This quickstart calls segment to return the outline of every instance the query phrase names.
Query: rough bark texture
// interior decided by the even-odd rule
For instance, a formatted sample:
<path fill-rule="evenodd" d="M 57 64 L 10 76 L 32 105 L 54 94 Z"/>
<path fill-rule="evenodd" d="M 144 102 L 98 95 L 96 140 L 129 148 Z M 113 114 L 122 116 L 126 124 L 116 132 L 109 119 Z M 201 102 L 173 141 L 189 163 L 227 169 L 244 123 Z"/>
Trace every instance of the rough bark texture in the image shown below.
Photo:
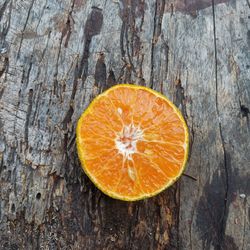
<path fill-rule="evenodd" d="M 250 104 L 250 0 L 130 0 L 71 0 L 0 0 L 0 237 L 0 249 L 198 249 L 250 249 L 250 135 L 249 112 Z M 156 197 L 147 200 L 131 203 L 118 201 L 107 197 L 94 187 L 80 168 L 75 145 L 75 129 L 77 120 L 94 96 L 111 86 L 123 82 L 133 82 L 151 87 L 165 94 L 181 109 L 188 123 L 191 138 L 190 157 L 186 172 L 198 181 L 183 176 L 175 185 Z"/>

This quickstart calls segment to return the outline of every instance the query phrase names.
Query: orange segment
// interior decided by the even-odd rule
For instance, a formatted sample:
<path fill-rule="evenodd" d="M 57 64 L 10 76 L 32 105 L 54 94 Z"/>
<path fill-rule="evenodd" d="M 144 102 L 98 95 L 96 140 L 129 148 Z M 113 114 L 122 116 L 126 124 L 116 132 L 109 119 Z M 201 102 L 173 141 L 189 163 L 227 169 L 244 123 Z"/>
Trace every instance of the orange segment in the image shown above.
<path fill-rule="evenodd" d="M 137 92 L 133 91 L 133 89 L 131 89 L 127 88 L 127 89 L 120 88 L 115 91 L 109 93 L 108 97 L 112 103 L 121 118 L 125 124 L 129 124 L 132 122 L 133 118 L 133 112 L 136 105 Z"/>
<path fill-rule="evenodd" d="M 167 98 L 152 90 L 144 87 L 128 84 L 121 84 L 113 87 L 97 97 L 94 100 L 80 118 L 77 127 L 77 145 L 78 153 L 83 169 L 96 186 L 106 194 L 114 198 L 131 201 L 145 198 L 153 196 L 157 194 L 174 183 L 183 171 L 187 160 L 188 150 L 188 130 L 185 122 L 181 114 L 178 110 Z"/>
<path fill-rule="evenodd" d="M 137 168 L 139 181 L 142 191 L 146 194 L 151 195 L 156 190 L 160 190 L 165 186 L 171 181 L 165 174 L 160 167 L 151 160 L 151 158 L 144 154 L 136 154 L 134 155 L 135 163 L 135 164 Z M 147 177 L 150 176 L 150 178 Z"/>
<path fill-rule="evenodd" d="M 131 199 L 137 198 L 138 194 L 138 193 L 142 193 L 142 190 L 138 181 L 138 174 L 134 165 L 134 162 L 130 160 L 125 160 L 123 169 L 122 169 L 120 177 L 119 182 L 115 191 L 118 193 L 122 194 L 122 195 L 127 197 L 131 197 Z"/>
<path fill-rule="evenodd" d="M 153 164 L 158 166 L 165 174 L 166 176 L 170 178 L 174 178 L 178 174 L 183 163 L 184 155 L 184 151 L 181 146 L 176 146 L 176 152 L 172 153 L 170 147 L 168 143 L 164 144 L 156 142 L 138 142 L 138 151 L 142 154 L 147 158 L 151 160 Z"/>
<path fill-rule="evenodd" d="M 109 190 L 114 192 L 117 187 L 119 181 L 120 173 L 120 172 L 116 170 L 119 169 L 121 161 L 122 161 L 122 156 L 118 154 L 108 160 L 104 162 L 103 163 L 101 167 L 99 166 L 98 166 L 95 168 L 99 170 L 95 172 L 94 166 L 93 168 L 94 178 L 95 176 L 97 182 L 102 186 L 104 186 Z"/>

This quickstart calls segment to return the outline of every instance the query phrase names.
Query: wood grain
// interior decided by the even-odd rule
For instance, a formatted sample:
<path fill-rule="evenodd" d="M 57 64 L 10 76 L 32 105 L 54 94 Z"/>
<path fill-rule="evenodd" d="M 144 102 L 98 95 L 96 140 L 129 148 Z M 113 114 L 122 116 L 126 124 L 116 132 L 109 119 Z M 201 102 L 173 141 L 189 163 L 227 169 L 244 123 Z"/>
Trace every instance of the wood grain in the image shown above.
<path fill-rule="evenodd" d="M 250 138 L 249 134 L 250 84 L 250 5 L 248 0 L 157 1 L 141 0 L 102 1 L 78 0 L 46 1 L 30 0 L 0 0 L 0 242 L 0 249 L 198 249 L 250 249 L 250 186 Z M 189 127 L 191 139 L 189 161 L 186 172 L 198 181 L 184 176 L 176 184 L 156 197 L 142 201 L 130 203 L 111 199 L 97 190 L 81 170 L 75 147 L 75 130 L 77 119 L 93 98 L 107 88 L 122 82 L 132 82 L 150 87 L 165 94 L 181 109 Z"/>

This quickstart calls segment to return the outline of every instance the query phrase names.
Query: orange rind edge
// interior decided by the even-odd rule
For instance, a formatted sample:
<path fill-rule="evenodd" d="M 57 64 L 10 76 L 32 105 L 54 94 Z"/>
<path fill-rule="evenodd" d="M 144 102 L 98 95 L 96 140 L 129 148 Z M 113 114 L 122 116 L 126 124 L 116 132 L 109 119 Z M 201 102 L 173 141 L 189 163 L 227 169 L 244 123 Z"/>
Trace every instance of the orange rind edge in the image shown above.
<path fill-rule="evenodd" d="M 147 87 L 131 84 L 118 84 L 108 89 L 93 99 L 92 101 L 85 111 L 83 112 L 78 121 L 76 131 L 76 143 L 78 155 L 82 167 L 85 173 L 98 189 L 99 189 L 105 194 L 112 198 L 124 201 L 134 201 L 141 200 L 155 196 L 175 183 L 180 177 L 183 173 L 186 167 L 188 158 L 189 150 L 189 134 L 187 124 L 180 111 L 167 97 L 158 92 Z M 168 102 L 168 103 L 176 112 L 178 116 L 183 123 L 185 132 L 185 142 L 187 146 L 185 153 L 183 164 L 180 171 L 179 175 L 174 178 L 164 186 L 160 189 L 152 193 L 146 194 L 142 194 L 141 196 L 135 197 L 123 196 L 111 191 L 106 190 L 100 185 L 98 183 L 94 176 L 92 176 L 85 166 L 86 166 L 84 154 L 80 146 L 79 138 L 80 136 L 80 126 L 84 118 L 90 111 L 92 106 L 102 97 L 106 95 L 111 91 L 121 87 L 126 87 L 138 89 L 142 89 L 148 91 L 161 98 Z"/>

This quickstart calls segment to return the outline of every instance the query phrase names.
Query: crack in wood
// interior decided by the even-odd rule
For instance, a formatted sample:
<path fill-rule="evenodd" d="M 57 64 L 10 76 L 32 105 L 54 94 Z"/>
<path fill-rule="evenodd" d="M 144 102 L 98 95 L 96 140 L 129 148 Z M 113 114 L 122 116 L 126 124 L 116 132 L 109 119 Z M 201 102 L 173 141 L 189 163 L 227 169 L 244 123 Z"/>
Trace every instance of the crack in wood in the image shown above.
<path fill-rule="evenodd" d="M 107 79 L 107 88 L 109 88 L 115 85 L 117 81 L 116 82 L 116 78 L 113 70 L 111 69 L 113 68 L 110 68 L 109 73 Z"/>
<path fill-rule="evenodd" d="M 105 56 L 104 53 L 100 53 L 98 57 L 98 59 L 95 66 L 95 74 L 94 72 L 95 85 L 101 92 L 107 89 L 107 82 L 106 84 L 107 76 L 105 60 Z"/>
<path fill-rule="evenodd" d="M 74 6 L 75 0 L 73 0 L 69 11 L 68 12 L 67 19 L 65 24 L 61 32 L 60 42 L 59 43 L 59 47 L 57 55 L 55 71 L 54 76 L 54 82 L 53 80 L 54 89 L 53 91 L 56 96 L 58 97 L 59 95 L 58 90 L 59 84 L 57 79 L 59 62 L 60 55 L 62 47 L 63 39 L 65 38 L 65 40 L 64 47 L 67 48 L 71 33 L 72 25 L 73 25 L 72 22 L 74 22 L 72 17 L 72 13 L 74 9 Z M 64 37 L 66 36 L 66 38 Z M 50 35 L 50 32 L 49 33 Z"/>
<path fill-rule="evenodd" d="M 34 4 L 35 0 L 31 0 L 31 3 L 28 9 L 28 13 L 25 21 L 24 26 L 21 33 L 21 39 L 19 43 L 19 47 L 17 51 L 17 59 L 19 59 L 21 47 L 22 47 L 23 37 L 24 32 L 27 26 L 28 22 L 31 12 L 32 9 Z"/>
<path fill-rule="evenodd" d="M 153 61 L 154 57 L 154 46 L 155 42 L 156 28 L 157 11 L 157 8 L 158 4 L 157 6 L 158 1 L 155 2 L 155 6 L 154 11 L 155 9 L 154 17 L 153 34 L 151 45 L 151 63 L 150 80 L 150 86 L 152 89 L 154 82 L 153 80 L 154 76 L 154 72 L 153 74 L 154 66 L 154 62 L 153 64 L 154 60 Z"/>
<path fill-rule="evenodd" d="M 218 59 L 217 55 L 216 26 L 215 4 L 215 0 L 212 0 L 212 4 L 213 22 L 214 43 L 214 48 L 215 68 L 215 78 L 216 104 L 216 108 L 217 116 L 219 120 L 219 133 L 223 151 L 223 161 L 224 159 L 223 165 L 225 173 L 225 185 L 224 204 L 224 208 L 222 212 L 222 220 L 219 238 L 220 240 L 220 246 L 222 246 L 225 239 L 225 235 L 226 223 L 228 211 L 228 205 L 229 207 L 228 200 L 229 180 L 229 176 L 227 160 L 227 153 L 225 147 L 225 143 L 222 132 L 222 126 L 220 120 L 220 114 L 218 104 Z"/>
<path fill-rule="evenodd" d="M 92 37 L 99 34 L 101 30 L 103 23 L 103 16 L 102 11 L 101 9 L 94 6 L 93 6 L 91 11 L 85 24 L 84 31 L 84 36 L 85 34 L 84 41 L 84 48 L 77 75 L 78 78 L 82 77 L 85 80 L 87 74 L 88 68 L 88 62 L 90 45 L 92 40 Z"/>
<path fill-rule="evenodd" d="M 75 97 L 79 78 L 82 78 L 82 82 L 84 83 L 86 79 L 88 72 L 88 63 L 90 44 L 93 36 L 98 35 L 100 32 L 102 27 L 103 21 L 103 16 L 102 11 L 101 9 L 94 6 L 93 5 L 91 12 L 88 17 L 84 28 L 85 39 L 83 54 L 79 65 L 78 62 L 75 68 L 73 86 L 70 100 L 71 104 L 74 101 Z M 62 123 L 63 123 L 63 127 L 64 131 L 67 127 L 68 122 L 69 123 L 74 112 L 72 105 L 71 105 Z"/>
<path fill-rule="evenodd" d="M 144 12 L 147 7 L 146 2 L 142 0 L 130 1 L 124 0 L 120 2 L 119 9 L 119 17 L 121 18 L 122 22 L 121 30 L 120 35 L 120 45 L 121 55 L 122 55 L 121 59 L 126 65 L 121 71 L 122 75 L 118 76 L 118 82 L 131 82 L 132 77 L 137 77 L 140 82 L 140 77 L 138 77 L 137 67 L 136 63 L 139 59 L 141 47 L 140 35 L 139 35 L 142 30 L 142 26 L 144 22 Z M 137 18 L 140 19 L 140 26 L 137 22 Z M 135 59 L 136 56 L 137 61 Z"/>
<path fill-rule="evenodd" d="M 121 54 L 122 58 L 125 58 L 124 41 L 125 28 L 126 30 L 127 28 L 126 23 L 123 21 L 121 28 L 120 37 L 120 46 Z"/>
<path fill-rule="evenodd" d="M 0 23 L 2 19 L 2 18 L 7 6 L 10 1 L 11 0 L 6 0 L 2 5 L 0 9 Z"/>
<path fill-rule="evenodd" d="M 248 0 L 246 0 L 248 6 L 250 9 L 250 1 Z"/>
<path fill-rule="evenodd" d="M 1 21 L 1 20 L 3 16 L 3 15 L 6 10 L 8 4 L 10 5 L 9 8 L 9 13 L 8 18 L 7 25 L 5 25 L 4 24 L 3 29 L 0 33 L 0 40 L 1 40 L 6 37 L 6 36 L 8 32 L 10 27 L 10 23 L 12 10 L 12 1 L 9 0 L 5 1 L 5 2 L 0 10 L 0 23 Z M 5 5 L 6 2 L 6 7 Z"/>
<path fill-rule="evenodd" d="M 162 29 L 162 21 L 164 13 L 166 3 L 165 0 L 157 0 L 155 3 L 154 23 L 153 30 L 153 35 L 151 45 L 151 65 L 150 82 L 150 86 L 152 89 L 155 84 L 154 73 L 154 63 L 155 57 L 154 59 L 155 53 L 155 45 L 157 44 L 159 36 L 161 35 Z"/>
<path fill-rule="evenodd" d="M 136 73 L 132 58 L 130 52 L 130 48 L 133 48 L 133 46 L 130 46 L 130 42 L 128 38 L 128 27 L 126 27 L 125 32 L 126 43 L 126 47 L 127 55 L 129 63 L 128 65 L 131 70 L 135 73 Z M 132 32 L 132 35 L 131 44 L 133 44 L 133 36 L 134 32 Z M 125 82 L 131 82 L 129 81 L 131 80 L 127 81 Z M 132 50 L 132 54 L 133 56 L 133 52 Z"/>
<path fill-rule="evenodd" d="M 0 57 L 1 62 L 0 60 L 0 79 L 5 72 L 7 73 L 8 71 L 9 63 L 9 59 L 6 55 L 2 61 L 2 58 Z"/>
<path fill-rule="evenodd" d="M 33 93 L 33 89 L 30 89 L 28 95 L 28 106 L 26 115 L 25 124 L 25 131 L 24 140 L 26 144 L 26 150 L 28 147 L 28 133 L 29 125 L 30 117 L 32 109 L 32 105 Z"/>

